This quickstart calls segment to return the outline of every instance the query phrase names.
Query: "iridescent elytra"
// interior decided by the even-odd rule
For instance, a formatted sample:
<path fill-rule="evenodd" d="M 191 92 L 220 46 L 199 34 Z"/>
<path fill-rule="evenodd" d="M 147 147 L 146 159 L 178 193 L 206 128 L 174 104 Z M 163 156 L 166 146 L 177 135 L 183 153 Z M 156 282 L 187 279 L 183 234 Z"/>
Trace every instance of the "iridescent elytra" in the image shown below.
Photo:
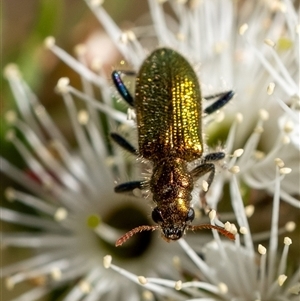
<path fill-rule="evenodd" d="M 112 77 L 114 84 L 125 101 L 135 109 L 138 134 L 138 151 L 130 143 L 117 133 L 111 133 L 112 139 L 126 150 L 150 162 L 153 168 L 151 177 L 149 181 L 145 180 L 126 182 L 115 187 L 115 191 L 119 193 L 132 191 L 137 188 L 150 190 L 156 207 L 152 210 L 152 219 L 158 225 L 152 226 L 140 226 L 128 232 L 116 242 L 117 247 L 122 244 L 133 235 L 139 232 L 160 229 L 165 240 L 177 240 L 182 237 L 186 229 L 190 230 L 207 229 L 214 229 L 233 240 L 233 234 L 220 227 L 208 224 L 195 226 L 190 225 L 194 218 L 194 211 L 191 206 L 192 192 L 196 180 L 209 172 L 207 182 L 208 188 L 200 194 L 203 199 L 213 180 L 215 172 L 215 167 L 213 162 L 224 158 L 225 154 L 221 152 L 210 153 L 203 156 L 202 123 L 202 116 L 216 111 L 226 104 L 234 95 L 233 91 L 218 94 L 207 97 L 206 99 L 217 98 L 217 100 L 203 111 L 201 106 L 202 100 L 200 87 L 197 75 L 188 61 L 180 54 L 174 50 L 166 48 L 159 48 L 151 53 L 143 63 L 136 77 L 136 88 L 134 98 L 130 93 L 123 82 L 121 77 L 124 72 L 114 71 Z M 188 164 L 196 160 L 201 162 L 190 171 Z"/>

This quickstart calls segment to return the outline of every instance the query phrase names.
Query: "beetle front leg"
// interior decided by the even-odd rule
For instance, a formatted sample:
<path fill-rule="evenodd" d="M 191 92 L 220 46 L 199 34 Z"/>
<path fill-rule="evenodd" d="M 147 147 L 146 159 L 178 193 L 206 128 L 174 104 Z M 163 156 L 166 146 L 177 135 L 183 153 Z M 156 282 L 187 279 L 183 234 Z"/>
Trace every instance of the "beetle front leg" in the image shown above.
<path fill-rule="evenodd" d="M 195 180 L 196 180 L 206 174 L 209 173 L 209 175 L 206 182 L 207 182 L 207 186 L 206 188 L 201 190 L 200 196 L 200 200 L 202 207 L 206 212 L 210 211 L 210 209 L 207 204 L 205 195 L 209 189 L 211 184 L 213 181 L 215 173 L 215 167 L 213 163 L 203 163 L 192 170 L 191 173 L 194 179 Z"/>

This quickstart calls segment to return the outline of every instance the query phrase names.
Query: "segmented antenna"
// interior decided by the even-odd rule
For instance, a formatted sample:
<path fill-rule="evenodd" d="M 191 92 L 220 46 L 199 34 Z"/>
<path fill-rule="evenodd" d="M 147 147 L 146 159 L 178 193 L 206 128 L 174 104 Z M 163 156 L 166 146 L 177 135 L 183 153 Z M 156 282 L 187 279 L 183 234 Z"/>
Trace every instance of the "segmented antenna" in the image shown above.
<path fill-rule="evenodd" d="M 191 225 L 187 227 L 188 230 L 197 231 L 195 230 L 210 229 L 214 229 L 218 231 L 218 232 L 231 240 L 235 240 L 235 235 L 232 233 L 221 227 L 212 225 L 210 224 L 201 224 L 203 225 L 199 225 L 193 226 Z"/>
<path fill-rule="evenodd" d="M 125 242 L 131 237 L 136 234 L 143 231 L 153 231 L 159 229 L 159 227 L 157 226 L 151 226 L 143 225 L 145 226 L 140 226 L 133 229 L 128 232 L 118 239 L 115 244 L 116 247 L 120 246 Z"/>

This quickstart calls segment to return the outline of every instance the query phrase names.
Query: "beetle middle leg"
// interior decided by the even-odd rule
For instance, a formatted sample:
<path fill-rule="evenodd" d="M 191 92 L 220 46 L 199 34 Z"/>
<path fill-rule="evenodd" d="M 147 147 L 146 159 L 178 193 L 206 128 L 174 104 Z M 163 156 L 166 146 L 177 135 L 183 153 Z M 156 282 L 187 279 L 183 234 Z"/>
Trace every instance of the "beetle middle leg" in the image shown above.
<path fill-rule="evenodd" d="M 144 189 L 148 182 L 144 180 L 140 180 L 142 181 L 133 181 L 122 183 L 116 186 L 114 189 L 115 192 L 118 193 L 132 192 L 135 189 L 140 189 L 140 190 Z"/>
<path fill-rule="evenodd" d="M 118 144 L 121 147 L 130 153 L 136 155 L 138 155 L 138 150 L 125 139 L 125 138 L 120 135 L 116 133 L 111 133 L 110 136 L 114 142 Z"/>

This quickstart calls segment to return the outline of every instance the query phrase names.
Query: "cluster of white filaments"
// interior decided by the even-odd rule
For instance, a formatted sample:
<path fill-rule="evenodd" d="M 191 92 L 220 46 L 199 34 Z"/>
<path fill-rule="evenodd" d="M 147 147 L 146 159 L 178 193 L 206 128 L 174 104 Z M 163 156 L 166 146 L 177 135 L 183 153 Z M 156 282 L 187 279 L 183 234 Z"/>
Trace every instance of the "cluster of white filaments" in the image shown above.
<path fill-rule="evenodd" d="M 15 65 L 6 66 L 5 73 L 19 109 L 19 115 L 11 111 L 6 114 L 7 121 L 14 129 L 7 132 L 7 140 L 15 146 L 26 164 L 26 170 L 20 170 L 1 157 L 1 171 L 25 188 L 26 192 L 10 187 L 6 189 L 6 200 L 19 202 L 38 213 L 34 215 L 1 207 L 1 219 L 6 222 L 40 230 L 36 231 L 2 233 L 1 247 L 29 248 L 37 252 L 29 258 L 1 268 L 1 276 L 6 278 L 6 288 L 12 289 L 21 282 L 31 283 L 33 287 L 12 301 L 37 300 L 57 288 L 79 280 L 65 295 L 62 300 L 140 300 L 139 293 L 145 301 L 158 299 L 216 301 L 220 300 L 259 301 L 296 301 L 300 292 L 300 267 L 292 274 L 287 273 L 288 252 L 293 240 L 286 236 L 283 242 L 278 241 L 278 236 L 292 232 L 297 225 L 289 220 L 283 227 L 279 226 L 280 202 L 283 201 L 298 209 L 300 204 L 296 197 L 299 193 L 299 113 L 300 103 L 297 82 L 298 71 L 299 27 L 293 1 L 246 1 L 242 4 L 233 0 L 204 1 L 148 1 L 153 24 L 139 25 L 123 33 L 100 4 L 104 1 L 85 0 L 129 65 L 136 71 L 152 48 L 145 50 L 148 40 L 156 42 L 150 47 L 165 46 L 175 49 L 188 58 L 198 71 L 204 96 L 233 89 L 237 95 L 223 110 L 205 118 L 205 130 L 212 134 L 222 127 L 228 127 L 229 131 L 225 144 L 226 162 L 207 194 L 207 200 L 212 210 L 209 215 L 210 224 L 221 226 L 236 235 L 235 243 L 221 239 L 218 232 L 213 230 L 213 241 L 208 243 L 205 234 L 189 241 L 181 238 L 178 243 L 168 244 L 157 237 L 142 257 L 119 260 L 107 254 L 107 250 L 99 244 L 97 237 L 112 245 L 121 234 L 118 230 L 104 223 L 101 219 L 113 208 L 125 202 L 124 197 L 114 194 L 114 178 L 126 179 L 128 162 L 124 160 L 124 151 L 113 147 L 111 151 L 105 141 L 105 131 L 99 119 L 98 110 L 106 115 L 108 131 L 121 127 L 130 133 L 134 125 L 134 112 L 129 112 L 130 117 L 114 108 L 110 82 L 102 69 L 101 58 L 95 58 L 91 64 L 86 63 L 86 46 L 80 45 L 75 49 L 76 59 L 57 46 L 53 37 L 45 39 L 45 46 L 81 76 L 83 91 L 74 88 L 67 77 L 59 79 L 55 89 L 64 100 L 79 150 L 74 151 L 37 98 L 26 84 Z M 243 182 L 250 189 L 263 190 L 274 196 L 270 231 L 252 234 L 248 221 L 255 211 L 254 205 L 245 206 L 240 187 Z M 230 222 L 222 223 L 215 211 L 227 183 L 234 213 L 223 214 Z M 84 101 L 86 108 L 78 111 L 75 100 Z M 99 103 L 94 94 L 95 87 L 100 93 L 103 101 Z M 172 17 L 163 11 L 166 4 L 173 12 Z M 187 281 L 184 275 L 187 270 L 193 277 L 193 281 Z M 269 238 L 268 246 L 256 243 Z M 202 189 L 207 191 L 207 182 L 202 179 Z M 134 177 L 141 176 L 136 168 Z M 130 203 L 143 202 L 136 199 Z"/>

